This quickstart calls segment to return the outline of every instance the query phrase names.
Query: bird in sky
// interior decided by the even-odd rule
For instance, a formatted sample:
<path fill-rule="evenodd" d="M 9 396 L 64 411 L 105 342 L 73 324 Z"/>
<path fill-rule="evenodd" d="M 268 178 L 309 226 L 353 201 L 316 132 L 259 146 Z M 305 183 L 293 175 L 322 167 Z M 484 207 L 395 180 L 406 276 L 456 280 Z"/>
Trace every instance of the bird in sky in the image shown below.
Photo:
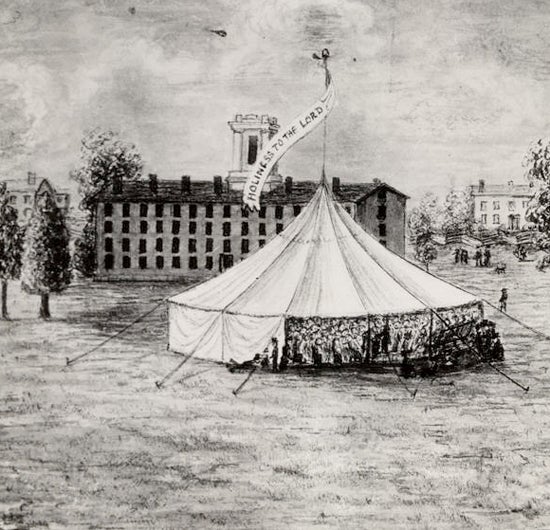
<path fill-rule="evenodd" d="M 221 29 L 209 29 L 210 32 L 216 34 L 221 37 L 225 37 L 227 36 L 227 32 L 225 30 Z"/>

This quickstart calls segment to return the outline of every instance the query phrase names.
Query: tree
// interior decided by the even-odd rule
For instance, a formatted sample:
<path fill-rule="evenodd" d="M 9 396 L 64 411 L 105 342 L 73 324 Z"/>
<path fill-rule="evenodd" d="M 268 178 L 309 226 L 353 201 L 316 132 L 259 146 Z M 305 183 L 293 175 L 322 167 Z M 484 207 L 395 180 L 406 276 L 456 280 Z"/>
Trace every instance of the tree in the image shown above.
<path fill-rule="evenodd" d="M 86 224 L 80 238 L 75 239 L 75 257 L 74 262 L 75 268 L 88 277 L 92 276 L 96 269 L 96 254 L 95 207 L 98 196 L 107 188 L 117 181 L 121 182 L 125 179 L 135 179 L 140 177 L 143 166 L 141 155 L 137 151 L 135 145 L 123 142 L 115 132 L 95 129 L 85 135 L 81 144 L 81 166 L 70 175 L 78 184 L 80 193 L 82 197 L 80 207 L 87 212 Z"/>
<path fill-rule="evenodd" d="M 535 190 L 534 195 L 529 202 L 526 216 L 527 220 L 535 224 L 540 234 L 537 243 L 540 249 L 547 251 L 550 247 L 550 139 L 540 139 L 530 146 L 524 160 L 524 165 L 527 170 L 525 175 Z"/>
<path fill-rule="evenodd" d="M 409 216 L 408 223 L 409 232 L 412 243 L 415 249 L 415 255 L 418 260 L 426 266 L 426 270 L 429 270 L 429 264 L 437 258 L 437 249 L 434 242 L 434 236 L 440 231 L 442 214 L 438 199 L 433 193 L 429 192 L 423 196 L 418 206 L 413 208 Z"/>
<path fill-rule="evenodd" d="M 474 215 L 474 205 L 472 192 L 470 188 L 462 190 L 452 190 L 447 194 L 443 208 L 443 214 L 442 229 L 445 234 L 456 232 L 463 234 L 471 234 L 473 231 Z"/>
<path fill-rule="evenodd" d="M 49 293 L 59 293 L 69 285 L 71 278 L 71 265 L 69 247 L 70 237 L 63 214 L 56 206 L 53 198 L 47 194 L 37 200 L 26 230 L 23 248 L 21 282 L 23 290 L 31 294 L 39 294 L 41 298 L 40 318 L 50 318 L 49 301 Z"/>
<path fill-rule="evenodd" d="M 1 318 L 8 319 L 7 300 L 8 280 L 15 279 L 19 277 L 21 266 L 22 240 L 22 231 L 17 222 L 18 218 L 17 210 L 9 204 L 9 197 L 6 184 L 2 182 L 0 185 L 0 270 L 1 292 Z"/>

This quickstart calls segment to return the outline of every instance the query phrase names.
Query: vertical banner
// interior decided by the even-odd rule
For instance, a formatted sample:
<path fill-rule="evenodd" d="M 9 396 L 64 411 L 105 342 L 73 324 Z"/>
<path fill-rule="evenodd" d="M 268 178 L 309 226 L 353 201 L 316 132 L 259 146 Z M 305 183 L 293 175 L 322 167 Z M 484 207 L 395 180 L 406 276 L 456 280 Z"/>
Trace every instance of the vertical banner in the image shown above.
<path fill-rule="evenodd" d="M 245 184 L 243 192 L 243 203 L 252 210 L 260 210 L 260 195 L 265 182 L 273 167 L 279 160 L 293 145 L 312 131 L 327 118 L 335 103 L 335 90 L 331 77 L 327 76 L 328 80 L 325 94 L 298 117 L 292 121 L 290 125 L 282 129 L 268 141 L 259 154 L 256 162 Z"/>

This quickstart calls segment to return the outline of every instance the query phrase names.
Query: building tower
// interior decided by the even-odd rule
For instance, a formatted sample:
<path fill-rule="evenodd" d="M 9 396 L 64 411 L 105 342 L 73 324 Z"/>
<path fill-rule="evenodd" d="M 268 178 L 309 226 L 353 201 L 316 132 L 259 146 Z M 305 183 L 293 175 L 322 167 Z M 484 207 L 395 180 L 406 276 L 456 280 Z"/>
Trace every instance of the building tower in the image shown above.
<path fill-rule="evenodd" d="M 232 168 L 228 173 L 227 181 L 229 188 L 239 190 L 243 189 L 246 181 L 258 157 L 266 142 L 275 135 L 279 128 L 276 118 L 266 115 L 246 114 L 248 115 L 236 114 L 234 121 L 227 122 L 233 133 L 233 145 Z M 264 189 L 270 190 L 282 184 L 282 176 L 278 174 L 278 168 L 276 164 L 265 183 Z"/>

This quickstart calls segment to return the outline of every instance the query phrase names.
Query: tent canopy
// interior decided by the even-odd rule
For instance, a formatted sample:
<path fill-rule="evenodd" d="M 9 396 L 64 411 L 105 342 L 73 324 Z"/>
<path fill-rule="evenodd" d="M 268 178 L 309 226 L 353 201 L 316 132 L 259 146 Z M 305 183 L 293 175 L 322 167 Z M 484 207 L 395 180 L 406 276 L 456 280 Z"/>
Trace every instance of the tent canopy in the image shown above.
<path fill-rule="evenodd" d="M 361 228 L 332 196 L 324 180 L 310 202 L 288 227 L 253 255 L 220 275 L 170 299 L 170 348 L 181 353 L 217 360 L 230 359 L 243 360 L 264 349 L 272 336 L 284 337 L 284 317 L 333 317 L 344 318 L 407 313 L 467 305 L 478 301 L 475 297 L 431 275 L 387 249 Z"/>

